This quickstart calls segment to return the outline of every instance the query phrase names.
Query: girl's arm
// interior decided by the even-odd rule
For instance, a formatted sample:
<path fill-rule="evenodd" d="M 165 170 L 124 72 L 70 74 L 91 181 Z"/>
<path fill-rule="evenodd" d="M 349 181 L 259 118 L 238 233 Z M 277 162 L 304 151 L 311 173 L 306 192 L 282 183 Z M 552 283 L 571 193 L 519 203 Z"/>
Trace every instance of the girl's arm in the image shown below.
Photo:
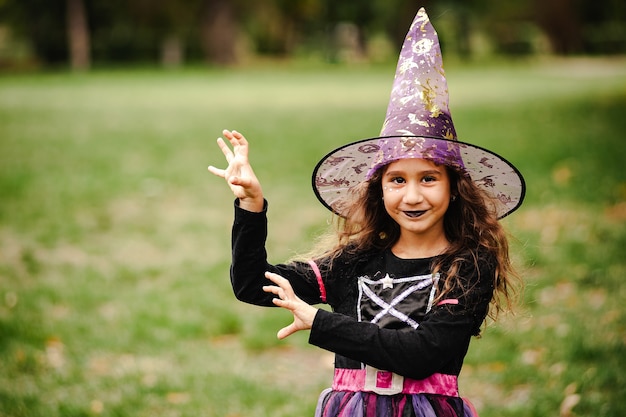
<path fill-rule="evenodd" d="M 208 170 L 215 175 L 224 178 L 236 198 L 235 218 L 232 234 L 232 252 L 231 281 L 236 298 L 249 303 L 267 306 L 274 306 L 272 300 L 273 296 L 263 291 L 263 286 L 270 282 L 265 276 L 266 271 L 278 273 L 286 277 L 301 298 L 311 303 L 320 303 L 320 293 L 314 273 L 307 264 L 297 263 L 286 265 L 272 265 L 268 263 L 265 248 L 265 242 L 267 234 L 266 204 L 260 183 L 253 170 L 249 161 L 249 144 L 245 137 L 237 131 L 224 130 L 223 135 L 232 146 L 232 150 L 221 137 L 216 141 L 229 164 L 224 170 L 209 165 Z"/>
<path fill-rule="evenodd" d="M 272 283 L 265 276 L 265 272 L 272 272 L 280 275 L 286 279 L 293 290 L 303 301 L 309 304 L 317 304 L 321 302 L 321 290 L 314 272 L 308 263 L 298 262 L 275 265 L 268 263 L 265 245 L 267 234 L 266 202 L 262 212 L 258 213 L 247 211 L 239 207 L 236 200 L 233 226 L 232 231 L 232 260 L 230 273 L 232 286 L 237 299 L 248 303 L 265 306 L 276 306 L 273 302 L 274 295 L 264 291 L 262 287 Z"/>
<path fill-rule="evenodd" d="M 406 331 L 380 328 L 375 324 L 367 322 L 359 322 L 351 317 L 322 310 L 318 311 L 313 322 L 309 339 L 309 343 L 351 359 L 384 370 L 390 371 L 403 376 L 415 379 L 423 379 L 435 373 L 458 374 L 469 345 L 474 325 L 474 319 L 461 311 L 458 306 L 449 307 L 443 306 L 430 313 L 417 329 Z"/>

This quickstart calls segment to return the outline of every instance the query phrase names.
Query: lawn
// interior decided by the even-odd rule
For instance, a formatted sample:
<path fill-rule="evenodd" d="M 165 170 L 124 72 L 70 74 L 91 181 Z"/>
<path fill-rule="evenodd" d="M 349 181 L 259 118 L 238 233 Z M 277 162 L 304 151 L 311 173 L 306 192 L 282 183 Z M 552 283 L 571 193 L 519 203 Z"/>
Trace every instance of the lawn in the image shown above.
<path fill-rule="evenodd" d="M 247 417 L 312 415 L 319 392 L 331 382 L 332 355 L 307 345 L 306 333 L 279 343 L 274 334 L 291 319 L 286 312 L 244 305 L 233 299 L 228 278 L 232 197 L 224 183 L 206 171 L 207 165 L 225 165 L 215 140 L 224 128 L 241 130 L 251 142 L 251 159 L 270 203 L 269 260 L 279 262 L 307 250 L 331 218 L 310 190 L 310 174 L 317 160 L 333 148 L 354 140 L 378 135 L 383 120 L 394 68 L 333 67 L 310 69 L 284 65 L 253 69 L 157 71 L 102 71 L 86 74 L 29 74 L 0 76 L 0 417 L 155 416 Z M 626 144 L 626 60 L 578 59 L 484 66 L 455 64 L 447 68 L 451 109 L 460 138 L 500 153 L 519 167 L 529 184 L 526 204 L 503 221 L 512 234 L 514 259 L 525 279 L 526 289 L 517 313 L 491 325 L 472 343 L 461 378 L 461 393 L 473 399 L 482 417 L 621 417 L 626 415 L 626 313 L 624 308 L 626 267 Z"/>

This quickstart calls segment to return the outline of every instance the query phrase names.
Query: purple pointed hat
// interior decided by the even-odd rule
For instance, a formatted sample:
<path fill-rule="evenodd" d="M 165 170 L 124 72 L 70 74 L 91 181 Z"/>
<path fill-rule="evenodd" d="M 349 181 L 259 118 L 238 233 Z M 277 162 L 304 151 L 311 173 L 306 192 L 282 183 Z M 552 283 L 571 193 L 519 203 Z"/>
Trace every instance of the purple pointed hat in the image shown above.
<path fill-rule="evenodd" d="M 354 186 L 369 179 L 379 169 L 396 160 L 410 158 L 421 158 L 452 167 L 469 176 L 481 188 L 485 189 L 498 203 L 497 212 L 499 219 L 516 210 L 522 203 L 525 192 L 525 184 L 521 173 L 510 163 L 502 157 L 481 147 L 458 141 L 448 107 L 448 90 L 443 68 L 441 52 L 437 35 L 425 11 L 422 7 L 418 12 L 407 34 L 400 55 L 386 116 L 380 136 L 348 144 L 332 151 L 318 163 L 313 173 L 313 189 L 319 201 L 340 216 L 342 203 Z"/>

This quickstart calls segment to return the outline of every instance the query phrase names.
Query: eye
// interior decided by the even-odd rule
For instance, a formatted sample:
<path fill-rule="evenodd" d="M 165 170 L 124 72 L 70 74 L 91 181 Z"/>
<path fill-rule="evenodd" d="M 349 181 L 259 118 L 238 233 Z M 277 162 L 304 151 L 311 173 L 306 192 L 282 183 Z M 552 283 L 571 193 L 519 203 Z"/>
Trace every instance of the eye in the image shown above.
<path fill-rule="evenodd" d="M 431 175 L 427 175 L 422 178 L 422 182 L 432 182 L 437 181 L 437 179 L 436 177 Z"/>
<path fill-rule="evenodd" d="M 390 183 L 391 182 L 395 184 L 402 184 L 406 182 L 404 178 L 400 177 L 394 177 L 390 179 Z"/>

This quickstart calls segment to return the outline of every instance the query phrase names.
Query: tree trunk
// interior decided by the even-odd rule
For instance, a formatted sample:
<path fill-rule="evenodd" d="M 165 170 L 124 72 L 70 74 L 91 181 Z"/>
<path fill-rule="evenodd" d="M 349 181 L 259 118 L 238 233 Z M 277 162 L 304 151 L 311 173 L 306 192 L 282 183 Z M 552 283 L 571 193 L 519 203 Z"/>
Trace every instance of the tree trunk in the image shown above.
<path fill-rule="evenodd" d="M 71 68 L 76 71 L 88 70 L 90 66 L 90 39 L 85 8 L 83 0 L 67 0 L 67 31 Z"/>
<path fill-rule="evenodd" d="M 582 51 L 582 27 L 577 13 L 576 4 L 573 0 L 536 0 L 537 20 L 538 25 L 544 30 L 549 39 L 553 52 L 560 55 L 565 55 L 580 52 Z"/>
<path fill-rule="evenodd" d="M 180 36 L 172 34 L 163 41 L 161 45 L 161 64 L 166 68 L 177 68 L 181 66 L 184 58 L 183 43 Z"/>
<path fill-rule="evenodd" d="M 236 46 L 237 28 L 234 16 L 234 11 L 230 0 L 205 0 L 202 21 L 202 43 L 207 62 L 222 65 L 231 65 L 237 62 Z"/>

